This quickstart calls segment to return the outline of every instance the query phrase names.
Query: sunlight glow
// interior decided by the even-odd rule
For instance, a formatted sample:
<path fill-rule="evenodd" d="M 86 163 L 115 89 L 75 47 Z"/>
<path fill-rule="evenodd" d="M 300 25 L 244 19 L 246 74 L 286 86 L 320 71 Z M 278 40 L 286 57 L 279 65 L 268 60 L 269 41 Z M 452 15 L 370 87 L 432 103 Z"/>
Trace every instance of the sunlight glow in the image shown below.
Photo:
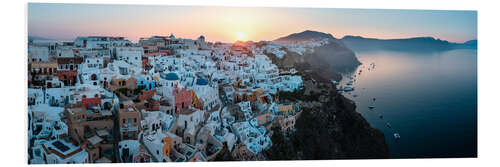
<path fill-rule="evenodd" d="M 236 35 L 236 39 L 240 41 L 244 41 L 246 37 L 246 34 L 243 32 L 238 32 Z"/>

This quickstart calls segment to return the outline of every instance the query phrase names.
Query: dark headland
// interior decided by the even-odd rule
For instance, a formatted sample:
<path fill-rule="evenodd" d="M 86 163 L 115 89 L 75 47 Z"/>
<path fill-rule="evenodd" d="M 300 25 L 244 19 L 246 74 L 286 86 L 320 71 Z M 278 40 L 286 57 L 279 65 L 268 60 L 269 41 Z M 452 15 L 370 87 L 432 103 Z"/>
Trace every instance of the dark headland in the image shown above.
<path fill-rule="evenodd" d="M 459 43 L 451 42 L 444 40 L 438 39 L 431 37 L 417 37 L 413 38 L 393 39 L 387 39 L 367 38 L 359 36 L 344 36 L 341 40 L 346 46 L 356 51 L 386 50 L 396 51 L 413 52 L 417 52 L 424 53 L 445 51 L 457 49 L 477 49 L 477 40 L 470 40 L 463 43 Z"/>
<path fill-rule="evenodd" d="M 306 40 L 325 38 L 329 40 L 328 44 L 314 48 L 313 52 L 302 55 L 286 50 L 287 54 L 281 59 L 276 58 L 272 53 L 267 54 L 279 68 L 284 69 L 294 67 L 304 79 L 304 89 L 292 93 L 279 92 L 279 99 L 299 102 L 304 111 L 296 122 L 296 132 L 288 135 L 284 135 L 275 132 L 272 137 L 273 145 L 266 153 L 268 158 L 272 160 L 287 160 L 300 159 L 307 160 L 330 159 L 344 159 L 389 158 L 389 150 L 382 132 L 371 127 L 369 123 L 356 111 L 356 106 L 352 100 L 346 98 L 337 91 L 331 80 L 340 80 L 342 71 L 354 69 L 361 64 L 352 50 L 347 47 L 338 39 L 329 34 L 309 30 L 301 33 L 292 34 L 274 41 L 280 43 L 291 43 Z"/>

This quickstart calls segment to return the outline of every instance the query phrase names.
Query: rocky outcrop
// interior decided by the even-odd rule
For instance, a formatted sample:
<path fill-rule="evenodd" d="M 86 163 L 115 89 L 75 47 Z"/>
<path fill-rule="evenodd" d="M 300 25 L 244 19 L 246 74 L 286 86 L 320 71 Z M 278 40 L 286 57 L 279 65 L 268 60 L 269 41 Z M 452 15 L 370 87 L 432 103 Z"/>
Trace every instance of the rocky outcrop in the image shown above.
<path fill-rule="evenodd" d="M 295 125 L 296 131 L 291 134 L 285 135 L 278 129 L 273 129 L 273 135 L 271 139 L 273 142 L 273 147 L 263 152 L 269 160 L 316 160 L 339 159 L 362 159 L 389 158 L 389 150 L 385 140 L 384 134 L 380 131 L 371 127 L 369 123 L 356 111 L 356 106 L 353 101 L 346 98 L 337 92 L 336 87 L 329 81 L 340 75 L 334 68 L 326 65 L 326 61 L 319 55 L 330 54 L 350 54 L 348 53 L 335 53 L 335 49 L 330 50 L 329 48 L 335 48 L 340 46 L 327 46 L 328 48 L 315 49 L 317 53 L 312 53 L 303 57 L 297 54 L 291 53 L 286 54 L 282 60 L 278 59 L 272 55 L 270 56 L 274 63 L 280 68 L 287 68 L 287 66 L 293 65 L 304 79 L 304 89 L 294 92 L 279 92 L 279 100 L 288 100 L 300 103 L 303 110 Z M 314 61 L 303 60 L 307 58 L 317 59 Z"/>
<path fill-rule="evenodd" d="M 319 66 L 323 69 L 329 69 L 340 72 L 351 71 L 355 70 L 361 63 L 357 58 L 352 50 L 345 46 L 340 40 L 334 39 L 330 39 L 328 44 L 317 47 L 315 47 L 313 52 L 305 55 L 307 62 L 313 66 Z"/>
<path fill-rule="evenodd" d="M 337 39 L 330 34 L 316 31 L 307 30 L 303 32 L 291 34 L 287 36 L 276 39 L 273 42 L 284 44 L 317 41 L 326 39 L 329 43 L 313 48 L 313 52 L 307 52 L 302 55 L 288 51 L 285 47 L 281 48 L 287 52 L 283 59 L 273 59 L 273 63 L 281 64 L 283 68 L 296 68 L 296 63 L 306 63 L 309 67 L 320 68 L 323 75 L 329 75 L 328 78 L 332 76 L 337 80 L 341 76 L 333 76 L 338 74 L 338 72 L 351 71 L 355 70 L 355 68 L 361 64 L 351 49 L 344 44 L 341 40 Z M 267 55 L 275 56 L 266 52 Z"/>
<path fill-rule="evenodd" d="M 295 124 L 296 132 L 286 136 L 277 129 L 275 129 L 272 138 L 273 142 L 273 146 L 265 152 L 270 160 L 292 160 L 296 159 L 305 160 L 349 159 L 364 159 L 389 158 L 389 150 L 385 140 L 384 134 L 380 131 L 371 127 L 367 121 L 357 112 L 354 102 L 337 93 L 334 86 L 331 84 L 321 88 L 323 93 L 321 96 L 314 94 L 302 96 L 293 95 L 287 96 L 280 94 L 280 98 L 284 98 L 301 103 L 310 104 L 308 105 L 302 105 L 303 111 Z M 321 85 L 327 83 L 317 83 Z M 304 94 L 302 91 L 298 94 Z M 320 99 L 326 97 L 327 99 Z"/>
<path fill-rule="evenodd" d="M 282 69 L 289 69 L 294 68 L 299 71 L 309 73 L 317 79 L 328 81 L 332 79 L 339 81 L 342 78 L 339 72 L 354 71 L 361 63 L 356 57 L 353 51 L 348 48 L 340 41 L 336 39 L 329 39 L 328 44 L 320 46 L 314 48 L 312 52 L 308 52 L 302 55 L 291 51 L 283 47 L 282 49 L 287 53 L 282 57 L 284 58 L 279 58 L 272 53 L 264 52 L 272 61 L 274 65 L 275 64 Z M 311 71 L 315 71 L 315 73 L 310 73 Z"/>

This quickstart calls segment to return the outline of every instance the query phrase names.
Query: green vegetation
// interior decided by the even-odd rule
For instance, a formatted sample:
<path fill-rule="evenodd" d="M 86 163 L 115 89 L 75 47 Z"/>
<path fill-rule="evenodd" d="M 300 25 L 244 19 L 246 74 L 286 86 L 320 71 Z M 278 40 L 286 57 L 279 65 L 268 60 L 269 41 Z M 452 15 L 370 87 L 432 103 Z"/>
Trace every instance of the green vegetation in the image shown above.
<path fill-rule="evenodd" d="M 136 95 L 140 94 L 144 88 L 145 87 L 138 87 L 138 88 L 131 90 L 133 89 L 125 88 L 119 88 L 114 91 L 117 92 L 124 96 L 130 97 Z"/>
<path fill-rule="evenodd" d="M 296 140 L 291 138 L 287 138 L 281 130 L 277 127 L 273 126 L 271 130 L 273 131 L 273 135 L 271 136 L 271 140 L 274 144 L 265 152 L 267 157 L 271 160 L 296 160 L 297 158 L 297 152 L 296 147 L 298 146 L 294 146 L 294 141 L 298 142 L 300 140 Z"/>
<path fill-rule="evenodd" d="M 127 88 L 120 88 L 115 91 L 123 95 L 127 95 L 129 91 L 129 89 Z"/>
<path fill-rule="evenodd" d="M 306 95 L 305 93 L 305 89 L 299 89 L 301 90 L 296 90 L 292 92 L 283 91 L 279 91 L 278 93 L 280 102 L 281 101 L 288 100 L 293 102 L 300 101 L 316 101 L 321 94 L 319 93 L 311 93 L 310 95 Z"/>

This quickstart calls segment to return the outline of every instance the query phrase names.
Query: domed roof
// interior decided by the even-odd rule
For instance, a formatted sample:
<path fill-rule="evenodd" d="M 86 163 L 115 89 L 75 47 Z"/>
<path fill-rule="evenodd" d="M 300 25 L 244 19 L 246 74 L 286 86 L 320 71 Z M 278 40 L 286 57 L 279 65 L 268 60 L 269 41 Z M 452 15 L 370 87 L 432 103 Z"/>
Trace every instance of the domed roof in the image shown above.
<path fill-rule="evenodd" d="M 167 73 L 165 77 L 166 80 L 179 80 L 179 78 L 177 74 L 175 73 L 170 72 L 172 73 Z"/>
<path fill-rule="evenodd" d="M 196 84 L 199 85 L 208 85 L 208 81 L 206 79 L 202 78 L 198 78 L 196 81 Z"/>

